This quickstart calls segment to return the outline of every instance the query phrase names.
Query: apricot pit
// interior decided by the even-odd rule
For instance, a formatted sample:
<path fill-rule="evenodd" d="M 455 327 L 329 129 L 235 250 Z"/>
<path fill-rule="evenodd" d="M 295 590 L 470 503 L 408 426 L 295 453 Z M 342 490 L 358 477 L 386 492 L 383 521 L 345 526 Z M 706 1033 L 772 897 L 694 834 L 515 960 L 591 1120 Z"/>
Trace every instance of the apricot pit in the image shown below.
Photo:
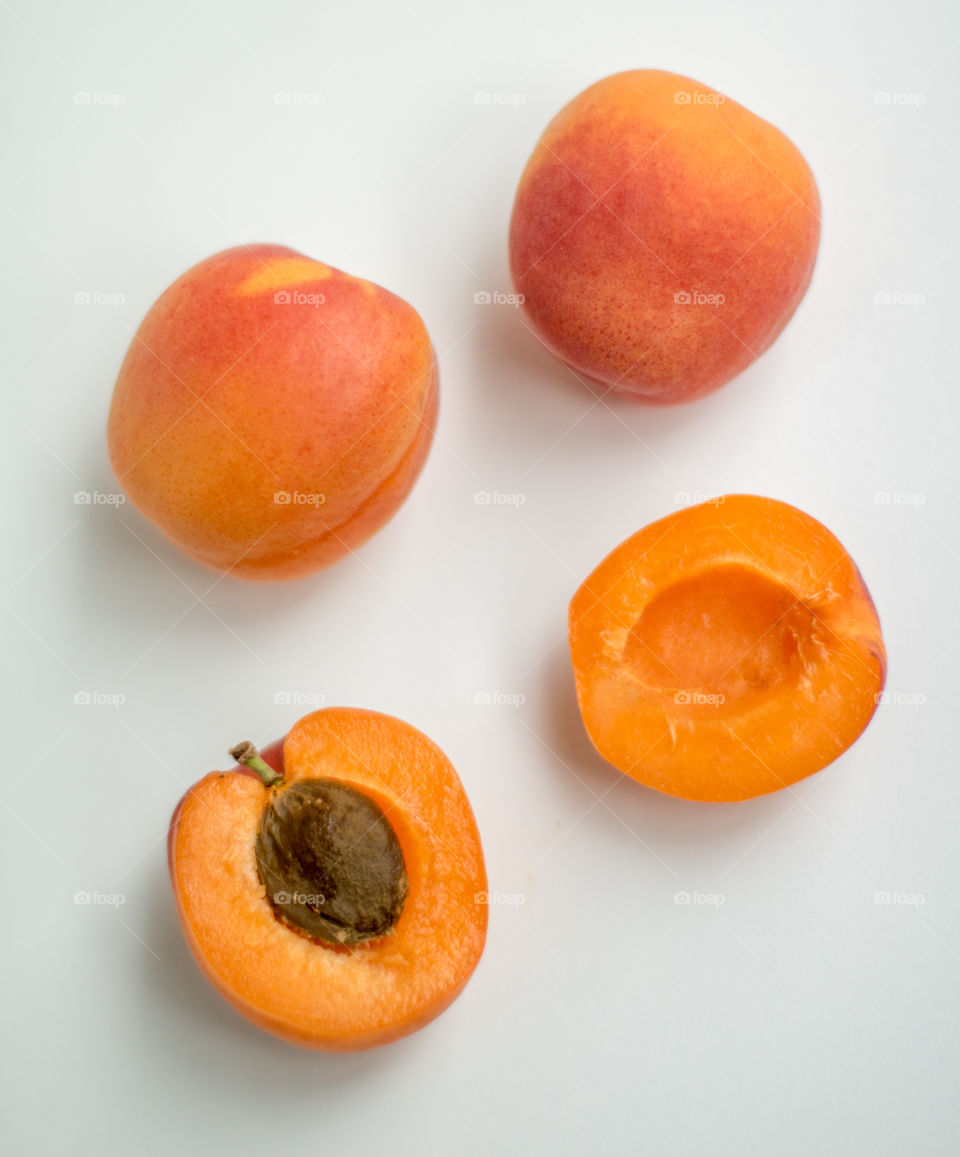
<path fill-rule="evenodd" d="M 401 847 L 383 811 L 370 797 L 352 787 L 332 779 L 303 780 L 275 792 L 263 813 L 256 844 L 258 873 L 277 917 L 298 932 L 323 942 L 349 946 L 388 934 L 398 921 L 409 886 Z"/>

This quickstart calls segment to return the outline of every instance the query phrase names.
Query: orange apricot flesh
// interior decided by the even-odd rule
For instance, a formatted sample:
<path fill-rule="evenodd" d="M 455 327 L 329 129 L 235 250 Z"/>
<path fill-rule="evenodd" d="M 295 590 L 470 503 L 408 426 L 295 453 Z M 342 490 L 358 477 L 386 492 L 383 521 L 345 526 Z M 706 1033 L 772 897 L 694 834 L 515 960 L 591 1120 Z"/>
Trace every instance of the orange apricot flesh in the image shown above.
<path fill-rule="evenodd" d="M 647 526 L 620 545 L 589 575 L 570 602 L 569 635 L 578 702 L 586 729 L 597 751 L 618 769 L 662 792 L 701 801 L 735 801 L 777 790 L 819 771 L 852 745 L 870 722 L 885 681 L 886 655 L 876 610 L 856 565 L 836 537 L 812 517 L 781 501 L 749 495 L 732 495 L 673 513 Z"/>
<path fill-rule="evenodd" d="M 151 308 L 130 345 L 116 383 L 108 423 L 108 445 L 114 471 L 134 504 L 188 555 L 207 566 L 253 580 L 292 579 L 326 567 L 362 544 L 395 513 L 413 487 L 430 449 L 437 412 L 438 376 L 433 349 L 423 322 L 412 306 L 387 290 L 281 246 L 260 244 L 232 248 L 200 262 L 171 285 Z"/>
<path fill-rule="evenodd" d="M 262 754 L 284 777 L 282 785 L 269 788 L 244 770 L 211 773 L 190 789 L 174 812 L 168 841 L 169 865 L 179 918 L 192 953 L 205 974 L 228 1001 L 253 1023 L 295 1044 L 325 1051 L 350 1051 L 382 1045 L 415 1031 L 439 1015 L 459 994 L 476 967 L 484 947 L 487 926 L 486 877 L 480 840 L 471 807 L 455 770 L 439 748 L 412 726 L 392 717 L 360 709 L 329 708 L 304 717 L 287 735 L 279 752 L 270 748 Z M 262 816 L 272 793 L 296 781 L 322 778 L 339 780 L 369 796 L 387 817 L 402 850 L 410 887 L 398 921 L 388 935 L 347 949 L 333 948 L 303 936 L 276 918 L 258 874 L 255 845 Z"/>

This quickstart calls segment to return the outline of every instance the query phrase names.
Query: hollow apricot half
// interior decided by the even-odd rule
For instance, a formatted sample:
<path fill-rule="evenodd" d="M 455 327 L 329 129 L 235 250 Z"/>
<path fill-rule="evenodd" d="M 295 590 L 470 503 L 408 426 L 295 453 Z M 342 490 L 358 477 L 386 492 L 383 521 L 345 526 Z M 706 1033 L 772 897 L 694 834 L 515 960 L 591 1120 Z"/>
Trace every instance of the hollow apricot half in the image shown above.
<path fill-rule="evenodd" d="M 302 718 L 282 741 L 259 753 L 248 743 L 230 752 L 247 767 L 208 774 L 188 791 L 175 810 L 169 831 L 169 866 L 180 922 L 195 959 L 218 991 L 251 1022 L 298 1045 L 329 1051 L 348 1051 L 382 1045 L 422 1027 L 450 1005 L 474 971 L 483 950 L 487 928 L 486 876 L 480 839 L 472 810 L 456 771 L 441 750 L 418 730 L 396 718 L 366 710 L 330 707 Z"/>
<path fill-rule="evenodd" d="M 681 510 L 643 528 L 612 551 L 581 585 L 570 603 L 569 636 L 579 706 L 587 732 L 598 752 L 617 768 L 656 790 L 693 800 L 734 801 L 778 790 L 827 766 L 859 737 L 872 717 L 885 681 L 886 657 L 878 616 L 858 569 L 836 537 L 812 517 L 781 501 L 749 495 L 731 495 Z"/>

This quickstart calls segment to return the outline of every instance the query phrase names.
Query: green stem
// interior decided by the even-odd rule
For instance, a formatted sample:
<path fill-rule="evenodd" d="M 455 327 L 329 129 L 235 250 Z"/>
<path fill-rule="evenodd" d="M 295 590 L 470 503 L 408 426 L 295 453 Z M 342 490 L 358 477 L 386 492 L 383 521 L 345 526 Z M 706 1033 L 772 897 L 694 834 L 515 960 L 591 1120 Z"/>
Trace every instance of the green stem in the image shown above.
<path fill-rule="evenodd" d="M 244 741 L 229 750 L 229 754 L 239 763 L 249 768 L 257 774 L 264 786 L 269 788 L 283 781 L 283 777 L 262 759 L 255 745 L 250 741 Z"/>

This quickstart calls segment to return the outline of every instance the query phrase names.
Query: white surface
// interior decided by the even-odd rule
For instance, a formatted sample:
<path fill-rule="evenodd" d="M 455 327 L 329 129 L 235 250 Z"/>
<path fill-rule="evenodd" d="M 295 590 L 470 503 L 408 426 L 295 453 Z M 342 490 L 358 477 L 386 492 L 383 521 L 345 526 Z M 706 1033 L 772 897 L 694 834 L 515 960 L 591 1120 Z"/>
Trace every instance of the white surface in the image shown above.
<path fill-rule="evenodd" d="M 957 1152 L 958 1007 L 957 543 L 958 13 L 953 3 L 658 4 L 549 2 L 328 4 L 4 2 L 0 8 L 3 78 L 2 207 L 6 509 L 14 528 L 2 557 L 8 757 L 1 815 L 5 930 L 2 1148 L 28 1154 L 333 1152 L 418 1154 L 945 1155 Z M 241 737 L 275 738 L 308 708 L 274 702 L 284 692 L 389 711 L 421 727 L 450 753 L 469 791 L 483 835 L 492 889 L 526 901 L 494 907 L 486 956 L 462 998 L 425 1032 L 375 1053 L 333 1058 L 297 1050 L 256 1031 L 224 1004 L 195 969 L 178 930 L 166 875 L 165 832 L 176 799 Z M 421 310 L 440 353 L 443 395 L 437 444 L 411 501 L 361 553 L 310 581 L 273 588 L 220 579 L 187 561 L 128 506 L 74 505 L 75 491 L 115 492 L 103 440 L 112 383 L 131 334 L 156 295 L 189 265 L 222 247 L 255 240 L 281 242 L 394 289 Z M 720 394 L 677 411 L 599 403 L 537 345 L 511 307 L 474 304 L 476 292 L 509 291 L 504 238 L 516 179 L 543 125 L 562 103 L 603 74 L 645 65 L 673 69 L 718 87 L 786 130 L 811 162 L 821 188 L 826 226 L 813 289 L 775 349 Z M 832 527 L 860 564 L 884 621 L 893 697 L 852 752 L 793 791 L 719 809 L 658 796 L 619 776 L 592 753 L 576 713 L 565 638 L 566 603 L 581 578 L 618 542 L 690 493 L 761 492 L 795 503 Z M 74 904 L 75 891 L 123 894 L 124 906 Z M 723 906 L 675 904 L 677 891 L 722 894 Z M 474 503 L 477 491 L 523 495 L 522 506 Z M 77 692 L 125 696 L 122 706 L 74 704 Z M 476 704 L 478 692 L 525 696 L 522 706 Z M 877 891 L 924 901 L 876 904 Z"/>

